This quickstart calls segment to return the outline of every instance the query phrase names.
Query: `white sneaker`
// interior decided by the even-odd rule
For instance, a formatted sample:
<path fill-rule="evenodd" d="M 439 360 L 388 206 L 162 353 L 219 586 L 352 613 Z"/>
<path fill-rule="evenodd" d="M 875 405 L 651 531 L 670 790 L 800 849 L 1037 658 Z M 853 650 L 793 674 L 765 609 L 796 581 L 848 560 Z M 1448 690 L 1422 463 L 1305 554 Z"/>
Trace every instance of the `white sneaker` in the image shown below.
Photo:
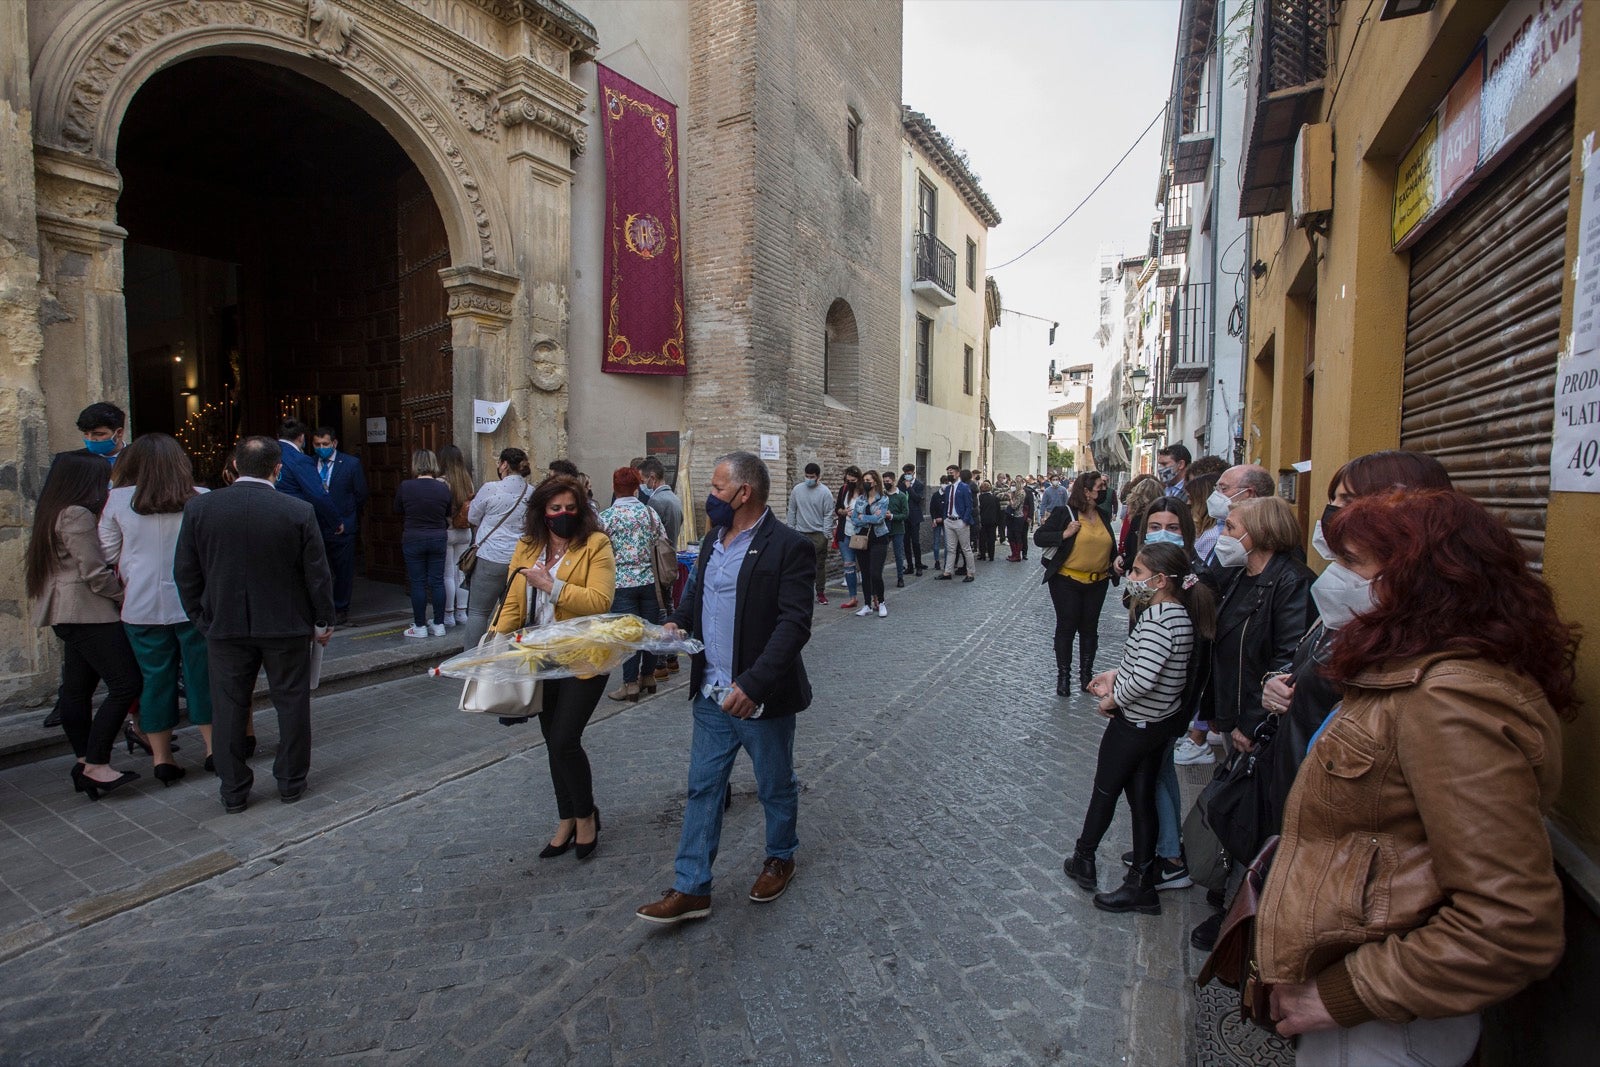
<path fill-rule="evenodd" d="M 446 631 L 444 624 L 430 623 L 427 628 L 430 635 L 436 637 L 444 636 Z"/>
<path fill-rule="evenodd" d="M 877 613 L 880 618 L 887 618 L 888 614 L 886 604 L 880 603 Z"/>
<path fill-rule="evenodd" d="M 869 604 L 862 607 L 855 613 L 857 617 L 865 617 L 871 615 L 874 609 Z"/>
<path fill-rule="evenodd" d="M 1209 745 L 1198 745 L 1185 736 L 1176 745 L 1174 751 L 1174 763 L 1178 765 L 1191 766 L 1211 765 L 1215 763 L 1215 755 Z"/>
<path fill-rule="evenodd" d="M 429 631 L 427 626 L 420 627 L 413 625 L 403 631 L 403 636 L 407 638 L 425 638 L 430 636 Z"/>
<path fill-rule="evenodd" d="M 469 614 L 468 610 L 462 609 L 458 609 L 455 613 L 455 617 L 457 624 L 464 625 L 468 624 Z"/>
<path fill-rule="evenodd" d="M 448 612 L 444 614 L 442 624 L 439 624 L 444 628 L 450 628 L 456 625 L 457 621 L 454 612 Z"/>
<path fill-rule="evenodd" d="M 1218 732 L 1208 730 L 1206 737 L 1207 744 L 1213 746 L 1220 746 L 1224 744 L 1224 736 Z"/>

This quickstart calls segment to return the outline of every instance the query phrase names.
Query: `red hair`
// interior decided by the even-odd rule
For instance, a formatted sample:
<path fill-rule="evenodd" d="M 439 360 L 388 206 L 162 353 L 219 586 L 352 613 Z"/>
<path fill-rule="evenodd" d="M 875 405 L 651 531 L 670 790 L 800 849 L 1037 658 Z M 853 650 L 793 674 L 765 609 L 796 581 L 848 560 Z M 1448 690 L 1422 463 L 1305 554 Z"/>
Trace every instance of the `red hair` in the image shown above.
<path fill-rule="evenodd" d="M 612 482 L 614 496 L 628 496 L 636 494 L 641 484 L 640 473 L 635 467 L 621 467 L 613 471 Z"/>
<path fill-rule="evenodd" d="M 1342 557 L 1352 548 L 1358 556 L 1381 562 L 1382 570 L 1372 586 L 1376 606 L 1341 629 L 1325 672 L 1340 684 L 1379 663 L 1449 650 L 1515 669 L 1539 684 L 1557 713 L 1568 718 L 1580 703 L 1574 689 L 1578 630 L 1559 619 L 1549 587 L 1528 569 L 1525 551 L 1504 524 L 1472 499 L 1454 490 L 1409 491 L 1363 496 L 1342 509 L 1323 526 L 1328 545 Z"/>

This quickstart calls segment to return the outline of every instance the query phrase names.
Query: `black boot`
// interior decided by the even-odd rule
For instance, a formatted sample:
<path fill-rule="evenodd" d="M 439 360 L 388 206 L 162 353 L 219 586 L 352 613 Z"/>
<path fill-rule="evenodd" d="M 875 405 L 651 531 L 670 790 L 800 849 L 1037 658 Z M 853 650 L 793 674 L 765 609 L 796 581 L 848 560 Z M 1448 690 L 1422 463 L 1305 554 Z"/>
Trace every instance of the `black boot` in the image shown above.
<path fill-rule="evenodd" d="M 1056 685 L 1056 695 L 1063 697 L 1070 695 L 1070 670 L 1066 669 L 1058 669 Z"/>
<path fill-rule="evenodd" d="M 1152 859 L 1142 864 L 1130 867 L 1122 886 L 1111 893 L 1097 893 L 1092 900 L 1097 909 L 1113 912 L 1135 911 L 1143 914 L 1160 915 L 1161 907 L 1154 885 L 1155 875 L 1155 864 Z"/>
<path fill-rule="evenodd" d="M 1073 855 L 1064 861 L 1063 867 L 1066 875 L 1086 890 L 1094 893 L 1098 888 L 1096 857 L 1093 851 L 1085 851 L 1080 847 L 1076 847 Z"/>

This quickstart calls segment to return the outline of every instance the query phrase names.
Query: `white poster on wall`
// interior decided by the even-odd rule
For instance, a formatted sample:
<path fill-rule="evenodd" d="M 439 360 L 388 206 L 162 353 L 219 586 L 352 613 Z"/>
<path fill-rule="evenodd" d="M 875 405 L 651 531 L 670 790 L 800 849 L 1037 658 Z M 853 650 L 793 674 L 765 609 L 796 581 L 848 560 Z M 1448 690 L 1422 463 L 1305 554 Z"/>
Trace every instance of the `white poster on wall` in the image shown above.
<path fill-rule="evenodd" d="M 365 420 L 366 436 L 366 443 L 387 443 L 387 417 L 373 417 Z"/>
<path fill-rule="evenodd" d="M 1551 465 L 1551 491 L 1600 493 L 1600 153 L 1590 157 L 1584 166 L 1571 351 L 1557 367 Z"/>
<path fill-rule="evenodd" d="M 510 401 L 489 401 L 474 399 L 474 429 L 477 433 L 486 434 L 495 432 L 509 409 Z"/>
<path fill-rule="evenodd" d="M 776 434 L 761 434 L 759 441 L 759 456 L 763 461 L 780 459 L 780 436 Z"/>

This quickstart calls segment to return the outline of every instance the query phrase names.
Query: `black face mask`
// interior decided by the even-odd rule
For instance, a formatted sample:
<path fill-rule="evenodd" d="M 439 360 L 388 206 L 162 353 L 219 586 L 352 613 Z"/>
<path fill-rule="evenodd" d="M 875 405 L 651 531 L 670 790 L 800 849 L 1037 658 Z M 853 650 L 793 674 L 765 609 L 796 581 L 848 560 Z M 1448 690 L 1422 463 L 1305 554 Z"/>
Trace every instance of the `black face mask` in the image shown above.
<path fill-rule="evenodd" d="M 570 539 L 579 529 L 580 519 L 578 515 L 565 512 L 552 517 L 547 516 L 546 521 L 547 527 L 554 536 L 564 539 Z"/>

